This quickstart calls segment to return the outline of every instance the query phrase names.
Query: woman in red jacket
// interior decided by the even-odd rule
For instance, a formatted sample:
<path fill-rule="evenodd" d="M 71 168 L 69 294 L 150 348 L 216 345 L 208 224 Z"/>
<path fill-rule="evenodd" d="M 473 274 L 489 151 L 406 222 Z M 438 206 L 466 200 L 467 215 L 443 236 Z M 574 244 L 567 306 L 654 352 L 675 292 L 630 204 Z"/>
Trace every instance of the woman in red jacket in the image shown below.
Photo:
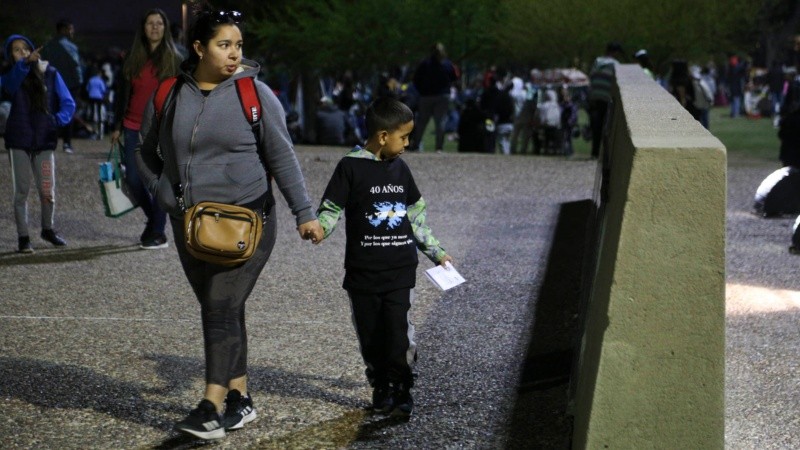
<path fill-rule="evenodd" d="M 129 55 L 123 66 L 122 81 L 118 84 L 115 99 L 116 126 L 110 137 L 115 144 L 122 136 L 124 148 L 125 178 L 138 204 L 146 216 L 147 220 L 145 228 L 140 238 L 140 247 L 146 249 L 159 249 L 168 247 L 165 231 L 166 221 L 166 213 L 160 208 L 144 186 L 137 170 L 134 153 L 140 138 L 139 132 L 145 107 L 161 80 L 178 74 L 181 61 L 169 31 L 169 22 L 164 12 L 159 9 L 152 9 L 147 12 L 142 19 Z"/>

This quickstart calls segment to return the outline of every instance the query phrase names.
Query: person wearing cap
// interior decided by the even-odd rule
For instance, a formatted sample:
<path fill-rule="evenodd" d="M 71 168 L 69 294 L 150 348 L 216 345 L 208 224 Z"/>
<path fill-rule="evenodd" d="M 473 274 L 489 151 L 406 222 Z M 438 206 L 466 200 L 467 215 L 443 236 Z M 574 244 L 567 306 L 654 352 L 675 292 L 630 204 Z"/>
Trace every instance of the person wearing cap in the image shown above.
<path fill-rule="evenodd" d="M 588 98 L 589 102 L 588 110 L 592 135 L 592 142 L 591 157 L 595 159 L 598 157 L 609 106 L 612 100 L 612 88 L 615 82 L 615 71 L 618 60 L 624 53 L 621 44 L 614 42 L 609 42 L 606 47 L 605 55 L 596 58 L 589 76 L 590 80 L 589 94 Z"/>
<path fill-rule="evenodd" d="M 11 99 L 11 107 L 5 130 L 5 145 L 9 150 L 13 189 L 12 205 L 16 222 L 18 238 L 18 253 L 31 253 L 35 250 L 29 238 L 27 199 L 32 178 L 35 180 L 41 203 L 41 238 L 60 248 L 68 244 L 54 228 L 55 192 L 55 160 L 54 153 L 57 143 L 58 126 L 63 126 L 69 123 L 75 110 L 75 102 L 58 71 L 41 58 L 39 51 L 30 39 L 18 34 L 12 34 L 6 41 L 4 46 L 7 59 L 13 64 L 10 70 L 2 76 L 2 88 Z"/>
<path fill-rule="evenodd" d="M 652 69 L 653 68 L 647 50 L 643 49 L 639 49 L 634 55 L 634 57 L 642 68 L 645 73 L 655 80 L 655 75 Z"/>

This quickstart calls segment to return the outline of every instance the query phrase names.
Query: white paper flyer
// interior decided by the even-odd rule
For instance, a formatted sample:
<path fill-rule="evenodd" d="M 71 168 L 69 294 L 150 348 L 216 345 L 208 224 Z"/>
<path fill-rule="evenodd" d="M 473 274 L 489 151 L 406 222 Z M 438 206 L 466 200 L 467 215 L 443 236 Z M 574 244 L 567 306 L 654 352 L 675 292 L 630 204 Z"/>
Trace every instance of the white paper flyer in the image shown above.
<path fill-rule="evenodd" d="M 430 279 L 432 283 L 442 290 L 444 291 L 459 285 L 466 281 L 455 268 L 453 265 L 447 262 L 445 267 L 438 265 L 425 271 L 426 276 Z"/>

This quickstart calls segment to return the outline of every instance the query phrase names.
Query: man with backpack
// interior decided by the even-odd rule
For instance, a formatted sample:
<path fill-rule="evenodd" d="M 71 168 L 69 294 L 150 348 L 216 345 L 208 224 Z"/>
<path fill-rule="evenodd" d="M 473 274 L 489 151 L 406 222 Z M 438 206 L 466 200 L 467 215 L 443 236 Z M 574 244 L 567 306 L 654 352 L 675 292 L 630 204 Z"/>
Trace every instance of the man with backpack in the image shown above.
<path fill-rule="evenodd" d="M 707 129 L 709 129 L 709 122 L 710 110 L 713 105 L 714 96 L 712 90 L 702 75 L 698 66 L 693 66 L 691 72 L 692 84 L 694 93 L 693 98 L 693 106 L 698 111 L 700 123 Z"/>

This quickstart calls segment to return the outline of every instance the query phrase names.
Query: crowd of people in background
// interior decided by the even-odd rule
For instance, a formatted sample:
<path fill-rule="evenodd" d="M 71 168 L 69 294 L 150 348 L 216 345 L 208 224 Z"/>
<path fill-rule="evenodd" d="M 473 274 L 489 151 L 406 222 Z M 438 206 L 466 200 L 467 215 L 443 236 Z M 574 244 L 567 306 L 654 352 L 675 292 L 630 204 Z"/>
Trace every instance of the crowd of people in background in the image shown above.
<path fill-rule="evenodd" d="M 585 103 L 588 90 L 588 78 L 576 69 L 524 69 L 508 70 L 494 66 L 480 72 L 463 73 L 459 67 L 447 58 L 446 49 L 440 42 L 433 46 L 430 55 L 416 66 L 396 67 L 379 75 L 374 89 L 369 82 L 353 82 L 350 71 L 340 80 L 325 77 L 321 83 L 321 94 L 314 126 L 316 138 L 305 143 L 329 145 L 353 145 L 363 141 L 363 107 L 373 99 L 386 96 L 398 99 L 416 113 L 416 124 L 410 147 L 411 151 L 442 151 L 445 143 L 456 141 L 457 151 L 511 154 L 573 154 L 572 138 L 579 135 L 578 110 Z M 433 148 L 425 149 L 424 132 L 433 121 Z"/>
<path fill-rule="evenodd" d="M 445 142 L 454 142 L 458 151 L 512 154 L 549 154 L 569 156 L 574 154 L 573 139 L 581 137 L 591 142 L 591 156 L 597 158 L 601 131 L 609 95 L 611 73 L 603 73 L 605 63 L 639 63 L 645 73 L 666 89 L 706 128 L 711 128 L 710 112 L 712 107 L 728 106 L 730 117 L 773 118 L 777 128 L 781 104 L 791 81 L 797 74 L 794 61 L 800 53 L 800 37 L 786 58 L 776 58 L 769 68 L 754 67 L 749 56 L 731 54 L 725 64 L 705 63 L 677 60 L 655 67 L 646 48 L 627 54 L 619 43 L 610 43 L 606 53 L 597 58 L 585 73 L 576 69 L 513 67 L 461 68 L 449 59 L 444 45 L 436 43 L 422 61 L 388 69 L 380 73 L 357 73 L 349 71 L 336 75 L 320 75 L 318 89 L 303 89 L 291 75 L 264 70 L 261 77 L 273 89 L 284 107 L 290 132 L 295 143 L 350 146 L 365 141 L 364 110 L 374 98 L 386 96 L 397 98 L 414 111 L 417 125 L 410 144 L 411 151 L 443 150 Z M 55 37 L 42 48 L 42 56 L 58 69 L 76 102 L 76 111 L 70 124 L 60 129 L 63 151 L 73 152 L 72 137 L 101 139 L 111 130 L 119 129 L 123 118 L 116 106 L 125 78 L 122 73 L 126 50 L 113 49 L 100 56 L 82 52 L 75 43 L 75 27 L 69 20 L 58 21 Z M 173 24 L 170 35 L 179 58 L 184 59 L 187 53 L 181 27 Z M 432 148 L 425 148 L 425 132 L 431 121 L 433 126 Z M 309 103 L 303 101 L 303 95 L 316 95 L 316 102 L 308 115 Z M 7 113 L 8 105 L 0 103 L 0 119 Z"/>
<path fill-rule="evenodd" d="M 434 263 L 445 266 L 453 261 L 425 225 L 425 203 L 406 164 L 396 158 L 406 150 L 443 152 L 446 141 L 457 141 L 458 152 L 573 156 L 575 137 L 591 140 L 591 158 L 599 158 L 618 64 L 633 59 L 701 124 L 709 129 L 711 106 L 730 106 L 730 117 L 780 117 L 781 163 L 794 167 L 800 165 L 800 77 L 800 35 L 788 59 L 760 72 L 748 58 L 731 54 L 724 68 L 674 59 L 663 74 L 653 65 L 645 48 L 628 55 L 619 42 L 609 42 L 587 74 L 572 68 L 490 67 L 465 71 L 449 58 L 444 44 L 435 43 L 422 61 L 361 78 L 349 71 L 338 77 L 320 77 L 318 89 L 295 89 L 319 94 L 308 103 L 279 78 L 262 83 L 265 73 L 259 62 L 243 57 L 242 12 L 208 9 L 197 10 L 188 52 L 179 27 L 171 27 L 162 9 L 147 10 L 141 18 L 129 51 L 91 58 L 79 51 L 72 22 L 58 21 L 55 37 L 40 49 L 26 36 L 15 34 L 6 39 L 2 91 L 11 105 L 5 137 L 13 178 L 13 206 L 17 228 L 19 253 L 33 253 L 28 226 L 27 196 L 33 181 L 42 203 L 41 238 L 59 248 L 68 243 L 54 228 L 55 155 L 60 137 L 63 153 L 74 153 L 73 137 L 109 140 L 122 145 L 126 181 L 147 219 L 138 243 L 142 249 L 164 249 L 168 244 L 165 228 L 169 219 L 181 266 L 200 303 L 206 362 L 204 394 L 201 401 L 173 429 L 205 439 L 217 439 L 255 419 L 256 413 L 248 391 L 247 346 L 244 305 L 273 250 L 277 220 L 272 185 L 273 179 L 294 217 L 300 238 L 317 243 L 329 236 L 344 211 L 349 217 L 377 217 L 348 227 L 343 287 L 348 291 L 375 412 L 407 419 L 413 410 L 416 346 L 408 313 L 412 303 L 419 249 Z M 208 201 L 252 209 L 266 229 L 252 258 L 229 268 L 199 257 L 186 245 L 185 207 Z M 294 151 L 294 143 L 355 146 L 336 168 L 318 210 L 314 213 Z M 426 148 L 425 129 L 433 121 L 433 148 Z M 258 107 L 247 108 L 244 92 L 249 92 Z M 800 234 L 797 230 L 792 252 L 800 254 Z M 587 111 L 588 123 L 579 124 L 580 109 Z M 161 91 L 170 106 L 153 101 Z M 380 235 L 385 242 L 380 249 L 371 243 Z M 393 224 L 377 228 L 389 216 Z"/>

